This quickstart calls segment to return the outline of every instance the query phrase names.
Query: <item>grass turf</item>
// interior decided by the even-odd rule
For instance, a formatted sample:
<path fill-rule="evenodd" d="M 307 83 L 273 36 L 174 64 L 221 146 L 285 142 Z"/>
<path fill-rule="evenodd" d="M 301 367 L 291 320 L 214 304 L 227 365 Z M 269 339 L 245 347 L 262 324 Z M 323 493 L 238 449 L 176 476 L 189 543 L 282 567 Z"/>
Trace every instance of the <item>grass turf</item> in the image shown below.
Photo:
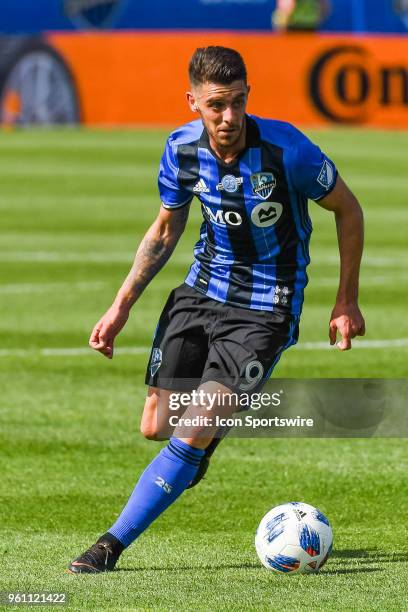
<path fill-rule="evenodd" d="M 392 439 L 340 440 L 226 440 L 217 452 L 207 479 L 197 488 L 184 494 L 123 556 L 118 571 L 108 575 L 72 577 L 63 573 L 67 563 L 115 520 L 144 465 L 156 454 L 159 445 L 142 439 L 137 428 L 145 394 L 143 380 L 148 347 L 168 291 L 182 281 L 191 260 L 191 247 L 198 234 L 199 206 L 195 201 L 187 229 L 172 259 L 141 298 L 116 346 L 140 348 L 140 354 L 117 354 L 112 362 L 90 352 L 77 355 L 47 353 L 44 349 L 86 348 L 90 330 L 109 304 L 128 269 L 136 246 L 158 209 L 155 180 L 165 133 L 68 130 L 3 133 L 0 137 L 1 293 L 0 333 L 2 478 L 0 483 L 2 520 L 0 590 L 67 591 L 71 609 L 292 609 L 402 609 L 406 606 L 408 549 L 403 525 L 407 467 L 405 440 Z M 313 132 L 312 137 L 337 161 L 340 172 L 364 204 L 367 236 L 360 302 L 366 318 L 368 340 L 408 339 L 406 225 L 407 218 L 405 162 L 408 134 L 338 129 Z M 259 518 L 272 506 L 290 500 L 302 500 L 320 507 L 332 519 L 336 549 L 320 575 L 279 577 L 260 567 L 252 542 Z M 407 373 L 407 345 L 382 348 L 363 348 L 344 353 L 334 350 L 293 348 L 285 354 L 274 373 L 281 377 L 404 377 Z M 310 207 L 315 228 L 300 343 L 326 340 L 329 315 L 335 295 L 338 264 L 333 216 L 311 202 Z"/>

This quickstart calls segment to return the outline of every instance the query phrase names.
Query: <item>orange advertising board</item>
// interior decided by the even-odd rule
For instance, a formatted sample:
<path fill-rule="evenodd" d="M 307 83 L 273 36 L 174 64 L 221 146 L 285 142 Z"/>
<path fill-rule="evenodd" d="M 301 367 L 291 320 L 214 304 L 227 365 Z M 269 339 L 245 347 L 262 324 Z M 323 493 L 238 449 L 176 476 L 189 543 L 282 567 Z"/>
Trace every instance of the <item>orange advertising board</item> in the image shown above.
<path fill-rule="evenodd" d="M 249 112 L 263 116 L 273 117 L 303 125 L 323 125 L 329 123 L 351 123 L 382 127 L 408 127 L 408 39 L 394 36 L 355 37 L 334 35 L 302 34 L 259 34 L 187 32 L 133 32 L 48 34 L 46 38 L 62 56 L 71 70 L 79 93 L 83 122 L 89 125 L 178 125 L 193 118 L 185 101 L 185 92 L 188 88 L 187 69 L 189 60 L 196 47 L 219 44 L 240 50 L 246 62 L 251 86 Z"/>

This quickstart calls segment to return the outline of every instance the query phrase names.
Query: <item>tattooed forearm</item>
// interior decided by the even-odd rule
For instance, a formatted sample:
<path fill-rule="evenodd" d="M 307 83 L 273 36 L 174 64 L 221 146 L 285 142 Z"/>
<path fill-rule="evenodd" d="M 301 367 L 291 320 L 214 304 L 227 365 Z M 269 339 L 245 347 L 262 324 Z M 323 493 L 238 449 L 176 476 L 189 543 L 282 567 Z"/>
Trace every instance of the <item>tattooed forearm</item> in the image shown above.
<path fill-rule="evenodd" d="M 162 237 L 157 238 L 148 234 L 144 238 L 137 251 L 133 265 L 119 292 L 117 300 L 123 305 L 123 302 L 130 306 L 135 302 L 152 279 L 159 271 L 168 260 L 175 247 L 176 242 L 166 240 Z"/>
<path fill-rule="evenodd" d="M 143 240 L 137 253 L 135 259 L 132 269 L 134 273 L 135 280 L 140 288 L 144 289 L 150 281 L 159 271 L 167 261 L 171 255 L 176 245 L 176 240 L 162 237 L 158 238 L 147 236 Z"/>
<path fill-rule="evenodd" d="M 130 308 L 153 278 L 161 269 L 170 257 L 184 229 L 188 214 L 188 205 L 185 209 L 171 213 L 171 223 L 164 223 L 158 219 L 154 223 L 147 232 L 142 241 L 138 249 L 131 269 L 120 290 L 115 300 L 116 305 L 121 308 Z"/>

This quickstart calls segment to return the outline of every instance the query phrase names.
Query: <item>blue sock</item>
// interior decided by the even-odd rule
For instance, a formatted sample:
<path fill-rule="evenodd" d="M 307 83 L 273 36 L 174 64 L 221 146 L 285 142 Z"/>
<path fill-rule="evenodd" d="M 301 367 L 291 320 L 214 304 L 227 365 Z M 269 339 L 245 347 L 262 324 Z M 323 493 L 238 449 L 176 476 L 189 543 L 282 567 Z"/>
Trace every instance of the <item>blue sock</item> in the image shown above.
<path fill-rule="evenodd" d="M 206 452 L 201 449 L 196 449 L 176 438 L 172 437 L 169 442 L 143 472 L 135 488 L 122 512 L 115 523 L 108 531 L 122 542 L 124 546 L 128 546 L 165 510 L 179 497 L 196 475 L 201 459 Z"/>

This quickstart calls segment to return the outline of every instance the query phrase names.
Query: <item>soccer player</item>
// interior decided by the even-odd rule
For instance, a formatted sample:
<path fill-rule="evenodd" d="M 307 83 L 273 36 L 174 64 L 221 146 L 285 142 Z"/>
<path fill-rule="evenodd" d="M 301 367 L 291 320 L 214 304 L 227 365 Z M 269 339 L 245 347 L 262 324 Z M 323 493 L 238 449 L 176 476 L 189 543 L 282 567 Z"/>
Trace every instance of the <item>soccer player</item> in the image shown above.
<path fill-rule="evenodd" d="M 186 225 L 191 202 L 194 196 L 200 200 L 203 218 L 199 239 L 194 248 L 194 260 L 183 284 L 171 291 L 159 320 L 146 375 L 146 382 L 149 386 L 141 424 L 142 433 L 149 439 L 160 439 L 169 414 L 169 394 L 186 389 L 189 380 L 200 380 L 200 390 L 220 390 L 226 394 L 242 389 L 258 389 L 265 383 L 284 350 L 296 342 L 309 260 L 308 246 L 312 228 L 306 203 L 310 198 L 335 215 L 341 263 L 339 286 L 329 325 L 330 344 L 335 344 L 337 332 L 342 336 L 337 345 L 341 350 L 351 349 L 351 338 L 365 333 L 364 320 L 358 306 L 358 278 L 363 245 L 363 215 L 357 200 L 338 174 L 334 164 L 318 147 L 292 125 L 279 121 L 261 118 L 246 113 L 249 90 L 245 65 L 238 51 L 222 47 L 208 47 L 196 49 L 189 66 L 191 88 L 187 95 L 188 105 L 200 118 L 174 131 L 168 138 L 160 166 L 158 181 L 162 205 L 156 219 L 146 233 L 137 251 L 133 265 L 112 305 L 96 325 L 91 335 L 90 346 L 111 360 L 116 337 L 127 321 L 130 309 L 153 278 L 170 257 Z M 186 432 L 176 427 L 168 443 L 144 470 L 119 518 L 98 541 L 69 565 L 71 573 L 95 573 L 113 569 L 121 553 L 168 507 L 188 488 L 201 479 L 208 465 L 209 458 L 222 437 L 217 428 L 204 425 Z M 185 414 L 196 414 L 197 407 L 190 405 Z M 229 415 L 237 408 L 230 406 Z M 199 411 L 210 407 L 200 405 Z"/>

